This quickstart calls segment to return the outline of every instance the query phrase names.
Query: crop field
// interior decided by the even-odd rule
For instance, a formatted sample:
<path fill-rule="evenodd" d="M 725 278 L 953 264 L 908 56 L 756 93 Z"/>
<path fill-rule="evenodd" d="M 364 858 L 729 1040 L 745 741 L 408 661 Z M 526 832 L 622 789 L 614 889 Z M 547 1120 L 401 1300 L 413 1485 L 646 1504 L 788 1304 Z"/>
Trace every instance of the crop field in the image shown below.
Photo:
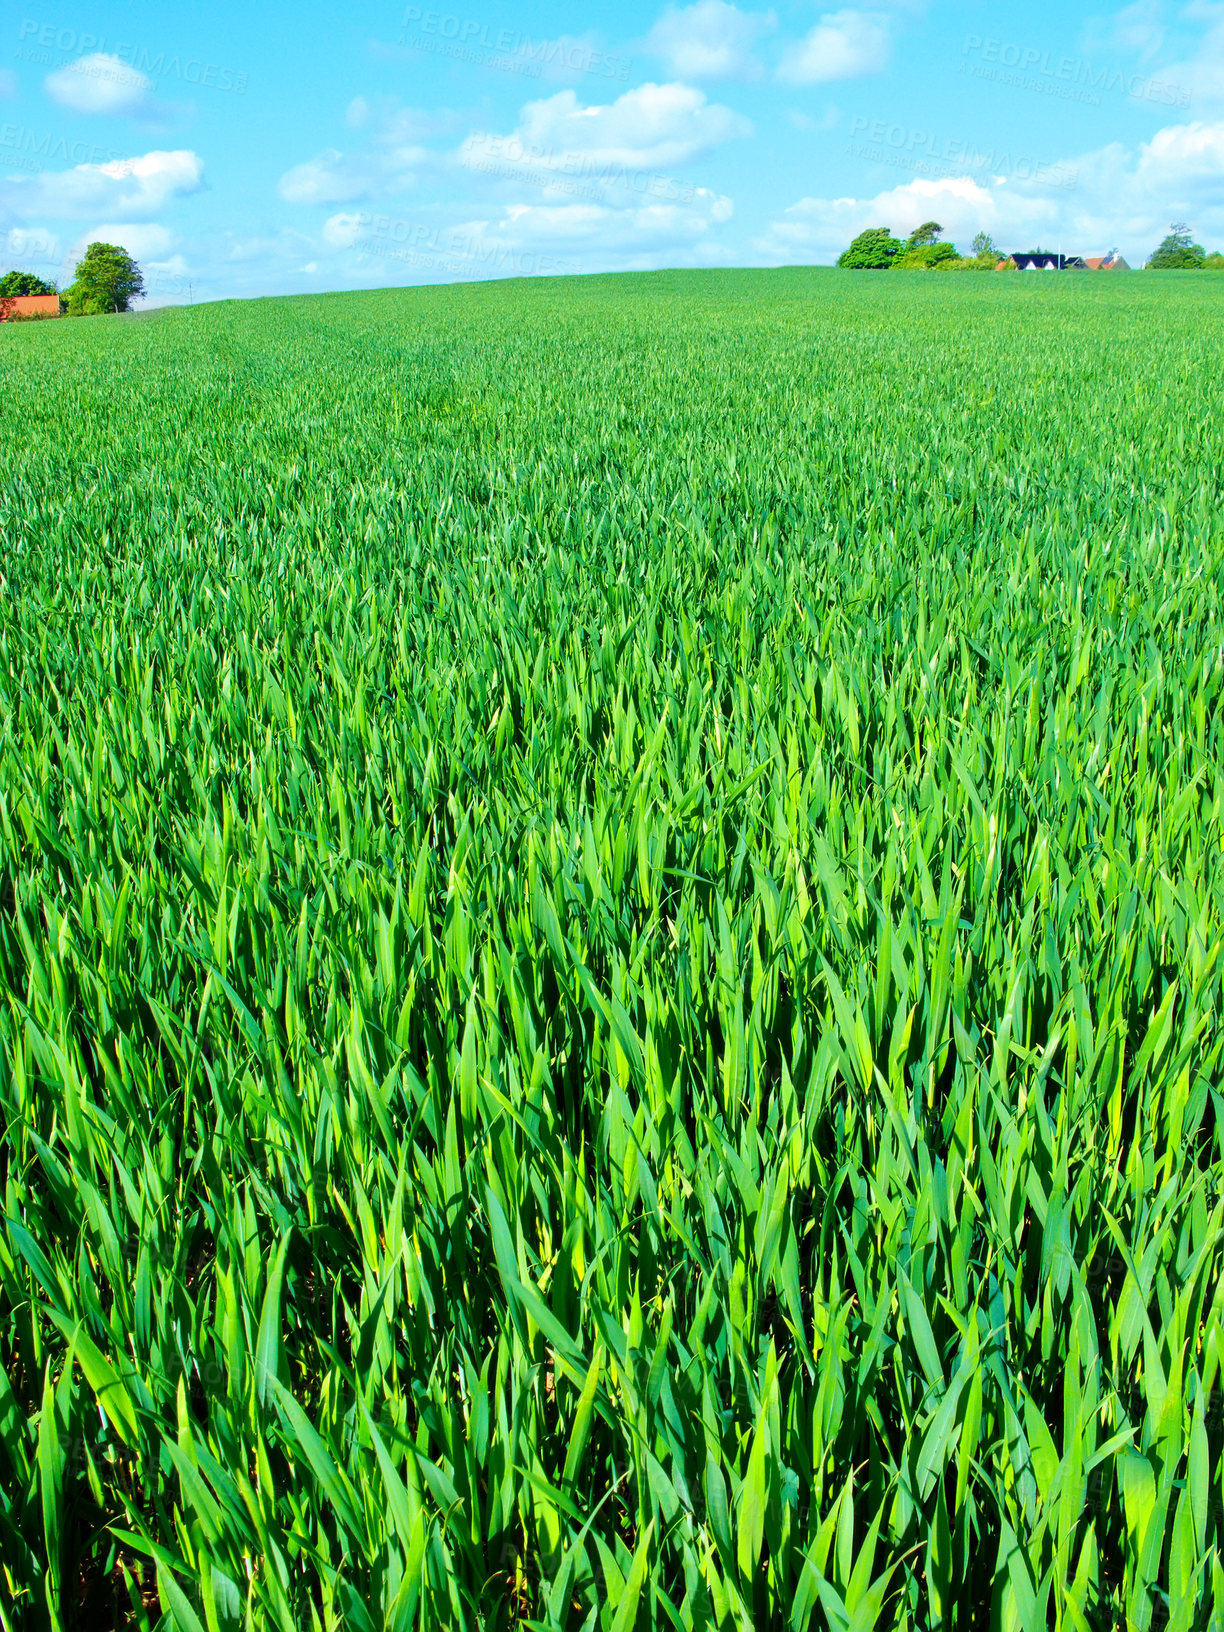
<path fill-rule="evenodd" d="M 1180 1632 L 1224 1626 L 1224 413 L 1224 281 L 1177 274 L 1045 279 L 854 275 L 804 269 L 510 283 L 230 304 L 11 329 L 0 351 L 0 1628 L 236 1632 L 875 1628 Z"/>

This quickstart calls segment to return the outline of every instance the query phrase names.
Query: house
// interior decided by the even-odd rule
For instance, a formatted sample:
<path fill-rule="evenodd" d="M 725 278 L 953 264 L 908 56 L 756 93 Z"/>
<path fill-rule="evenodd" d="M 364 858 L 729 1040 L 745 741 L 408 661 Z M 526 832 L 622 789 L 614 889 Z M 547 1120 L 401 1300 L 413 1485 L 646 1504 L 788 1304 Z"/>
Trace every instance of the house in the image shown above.
<path fill-rule="evenodd" d="M 1108 255 L 1102 256 L 1089 257 L 1086 264 L 1090 270 L 1103 271 L 1122 271 L 1131 270 L 1127 262 L 1116 250 L 1111 250 Z"/>
<path fill-rule="evenodd" d="M 60 296 L 55 293 L 45 295 L 17 296 L 0 297 L 0 322 L 26 318 L 57 318 L 60 314 Z"/>
<path fill-rule="evenodd" d="M 1079 256 L 1065 256 L 1060 253 L 1038 251 L 1013 253 L 1008 259 L 1021 271 L 1048 271 L 1081 270 L 1087 269 L 1087 263 Z"/>

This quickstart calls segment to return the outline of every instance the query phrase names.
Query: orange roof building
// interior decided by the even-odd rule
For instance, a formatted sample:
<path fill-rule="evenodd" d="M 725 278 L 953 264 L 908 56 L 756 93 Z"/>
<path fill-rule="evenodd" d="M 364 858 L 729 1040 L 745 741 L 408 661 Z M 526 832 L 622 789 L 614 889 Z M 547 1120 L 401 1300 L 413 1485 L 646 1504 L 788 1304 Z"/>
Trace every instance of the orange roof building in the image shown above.
<path fill-rule="evenodd" d="M 0 297 L 0 322 L 25 318 L 57 318 L 60 314 L 60 296 L 54 293 L 47 295 L 17 296 Z"/>

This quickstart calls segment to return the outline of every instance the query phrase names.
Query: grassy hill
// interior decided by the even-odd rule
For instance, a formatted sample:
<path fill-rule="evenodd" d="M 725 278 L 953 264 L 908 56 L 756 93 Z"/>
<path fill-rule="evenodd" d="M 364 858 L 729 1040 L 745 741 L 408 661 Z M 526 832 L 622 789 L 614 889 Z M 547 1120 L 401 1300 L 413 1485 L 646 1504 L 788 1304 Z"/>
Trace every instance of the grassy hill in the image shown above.
<path fill-rule="evenodd" d="M 0 336 L 0 980 L 0 1628 L 445 1628 L 1204 1627 L 1224 1594 L 1221 1201 L 1224 419 L 1218 412 L 1224 282 L 1183 278 L 871 277 L 796 269 L 521 282 L 239 303 L 17 328 Z"/>

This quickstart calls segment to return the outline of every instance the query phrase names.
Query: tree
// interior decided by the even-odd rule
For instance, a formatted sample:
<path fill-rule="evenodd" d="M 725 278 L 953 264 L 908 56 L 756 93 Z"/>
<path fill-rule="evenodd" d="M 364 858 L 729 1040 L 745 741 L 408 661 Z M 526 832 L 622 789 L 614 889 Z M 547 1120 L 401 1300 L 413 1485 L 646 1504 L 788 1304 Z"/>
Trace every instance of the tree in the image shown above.
<path fill-rule="evenodd" d="M 858 235 L 838 259 L 837 266 L 848 269 L 881 270 L 889 268 L 905 246 L 901 241 L 893 237 L 889 228 L 880 227 L 868 229 Z"/>
<path fill-rule="evenodd" d="M 909 237 L 895 263 L 899 269 L 914 270 L 933 270 L 942 266 L 948 267 L 960 259 L 953 244 L 941 241 L 942 225 L 934 221 L 927 221 L 914 230 Z"/>
<path fill-rule="evenodd" d="M 1215 271 L 1224 271 L 1224 253 L 1217 251 L 1207 256 L 1204 263 L 1205 269 Z"/>
<path fill-rule="evenodd" d="M 75 280 L 65 292 L 69 316 L 86 316 L 129 311 L 131 300 L 144 294 L 143 277 L 135 260 L 120 246 L 96 242 L 90 244 L 76 268 Z"/>
<path fill-rule="evenodd" d="M 973 239 L 970 255 L 963 258 L 952 258 L 945 255 L 933 263 L 934 270 L 995 271 L 1004 258 L 988 233 L 980 232 Z M 924 256 L 942 251 L 946 246 L 934 245 L 923 251 Z"/>
<path fill-rule="evenodd" d="M 940 241 L 906 248 L 898 258 L 895 264 L 898 269 L 911 270 L 934 270 L 960 260 L 954 244 Z"/>
<path fill-rule="evenodd" d="M 41 295 L 48 295 L 56 293 L 56 284 L 42 279 L 33 274 L 11 270 L 0 278 L 0 299 L 16 298 Z"/>
<path fill-rule="evenodd" d="M 1205 266 L 1206 256 L 1202 246 L 1193 242 L 1189 226 L 1182 222 L 1173 222 L 1168 234 L 1146 264 L 1151 269 L 1171 270 L 1178 269 L 1201 269 Z"/>

